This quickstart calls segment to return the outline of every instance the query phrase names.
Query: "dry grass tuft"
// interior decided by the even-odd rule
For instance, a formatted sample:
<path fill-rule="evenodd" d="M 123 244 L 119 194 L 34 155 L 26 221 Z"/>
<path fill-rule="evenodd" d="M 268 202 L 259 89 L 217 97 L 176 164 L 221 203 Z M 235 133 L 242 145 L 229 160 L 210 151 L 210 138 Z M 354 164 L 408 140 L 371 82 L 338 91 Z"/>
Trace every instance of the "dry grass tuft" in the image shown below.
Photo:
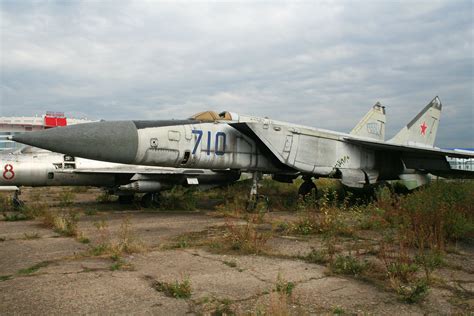
<path fill-rule="evenodd" d="M 280 293 L 276 292 L 272 292 L 269 296 L 269 302 L 268 306 L 264 312 L 263 311 L 263 315 L 283 316 L 287 316 L 290 315 L 291 310 L 289 304 L 288 300 L 289 300 L 287 295 Z"/>
<path fill-rule="evenodd" d="M 117 234 L 117 238 L 113 239 L 106 221 L 95 222 L 95 225 L 99 233 L 98 241 L 91 249 L 91 254 L 96 256 L 101 255 L 114 255 L 119 256 L 122 254 L 128 254 L 145 252 L 148 249 L 144 242 L 137 237 L 133 231 L 130 219 L 127 217 L 122 222 L 119 230 Z"/>
<path fill-rule="evenodd" d="M 272 232 L 260 232 L 258 229 L 258 225 L 254 222 L 252 217 L 248 222 L 242 225 L 237 224 L 233 221 L 227 221 L 226 226 L 226 231 L 224 235 L 223 240 L 226 246 L 232 250 L 250 254 L 257 254 L 261 253 L 265 249 L 265 245 L 268 240 L 272 236 Z M 257 217 L 255 214 L 255 218 Z"/>

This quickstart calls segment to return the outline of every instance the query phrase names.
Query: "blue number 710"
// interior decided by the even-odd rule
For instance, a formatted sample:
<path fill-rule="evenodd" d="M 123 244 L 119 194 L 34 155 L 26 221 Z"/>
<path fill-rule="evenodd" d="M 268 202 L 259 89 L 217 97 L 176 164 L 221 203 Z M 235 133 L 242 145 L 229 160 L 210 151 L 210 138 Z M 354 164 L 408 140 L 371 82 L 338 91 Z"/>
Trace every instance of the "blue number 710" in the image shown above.
<path fill-rule="evenodd" d="M 226 140 L 226 134 L 222 132 L 217 132 L 215 136 L 215 155 L 219 155 L 220 156 L 225 154 Z M 197 149 L 202 140 L 203 132 L 202 130 L 192 130 L 192 133 L 197 135 L 197 137 L 192 153 L 193 155 L 196 154 Z M 207 155 L 210 155 L 211 149 L 211 131 L 208 131 L 207 140 Z M 222 150 L 219 150 L 219 145 L 220 141 L 222 145 Z"/>

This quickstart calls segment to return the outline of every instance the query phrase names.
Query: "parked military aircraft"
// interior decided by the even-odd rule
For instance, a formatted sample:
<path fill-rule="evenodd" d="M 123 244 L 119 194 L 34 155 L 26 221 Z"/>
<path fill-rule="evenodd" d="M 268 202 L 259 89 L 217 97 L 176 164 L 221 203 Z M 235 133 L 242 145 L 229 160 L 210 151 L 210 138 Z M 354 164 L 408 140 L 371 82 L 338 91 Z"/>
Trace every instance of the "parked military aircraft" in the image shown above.
<path fill-rule="evenodd" d="M 393 138 L 387 142 L 383 141 L 385 112 L 381 106 L 371 110 L 381 116 L 383 122 L 374 119 L 375 113 L 371 114 L 364 126 L 349 134 L 320 129 L 258 117 L 238 115 L 230 112 L 203 112 L 184 120 L 124 121 L 90 123 L 15 136 L 14 140 L 20 142 L 75 156 L 120 163 L 175 167 L 218 169 L 231 169 L 254 172 L 254 185 L 260 173 L 272 174 L 275 180 L 290 182 L 301 174 L 305 181 L 300 189 L 303 194 L 314 187 L 313 178 L 324 177 L 338 178 L 346 187 L 363 188 L 387 180 L 405 179 L 413 182 L 412 187 L 426 183 L 428 173 L 445 176 L 462 176 L 466 174 L 451 169 L 445 156 L 472 158 L 469 154 L 433 148 L 442 106 L 437 96 L 405 127 Z"/>
<path fill-rule="evenodd" d="M 174 185 L 192 186 L 194 185 L 204 189 L 234 182 L 238 180 L 241 172 L 228 170 L 215 171 L 198 169 L 171 168 L 129 165 L 83 159 L 28 146 L 13 152 L 0 154 L 0 165 L 3 169 L 0 179 L 0 186 L 92 186 L 105 188 L 109 193 L 118 195 L 120 202 L 132 202 L 135 193 L 146 193 L 142 198 L 142 202 L 146 207 L 159 203 L 159 191 L 170 189 Z M 17 206 L 21 204 L 16 193 L 13 204 Z"/>

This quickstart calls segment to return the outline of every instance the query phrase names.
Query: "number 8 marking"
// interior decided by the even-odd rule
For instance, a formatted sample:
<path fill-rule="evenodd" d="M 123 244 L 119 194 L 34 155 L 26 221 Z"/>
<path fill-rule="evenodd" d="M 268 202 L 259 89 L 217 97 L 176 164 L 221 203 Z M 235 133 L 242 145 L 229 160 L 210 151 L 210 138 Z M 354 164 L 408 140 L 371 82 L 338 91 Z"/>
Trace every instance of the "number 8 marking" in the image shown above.
<path fill-rule="evenodd" d="M 14 178 L 15 174 L 13 170 L 13 166 L 10 164 L 6 164 L 4 167 L 3 178 L 7 180 L 10 180 Z"/>

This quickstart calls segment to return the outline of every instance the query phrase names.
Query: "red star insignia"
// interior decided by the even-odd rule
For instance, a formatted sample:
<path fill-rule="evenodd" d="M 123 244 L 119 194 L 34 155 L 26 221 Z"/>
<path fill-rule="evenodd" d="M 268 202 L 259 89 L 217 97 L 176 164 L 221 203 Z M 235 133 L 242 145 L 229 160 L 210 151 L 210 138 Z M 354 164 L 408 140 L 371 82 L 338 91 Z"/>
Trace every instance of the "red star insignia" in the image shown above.
<path fill-rule="evenodd" d="M 421 135 L 425 135 L 426 134 L 426 130 L 428 126 L 427 126 L 425 122 L 424 121 L 422 125 L 420 125 L 421 131 Z"/>

